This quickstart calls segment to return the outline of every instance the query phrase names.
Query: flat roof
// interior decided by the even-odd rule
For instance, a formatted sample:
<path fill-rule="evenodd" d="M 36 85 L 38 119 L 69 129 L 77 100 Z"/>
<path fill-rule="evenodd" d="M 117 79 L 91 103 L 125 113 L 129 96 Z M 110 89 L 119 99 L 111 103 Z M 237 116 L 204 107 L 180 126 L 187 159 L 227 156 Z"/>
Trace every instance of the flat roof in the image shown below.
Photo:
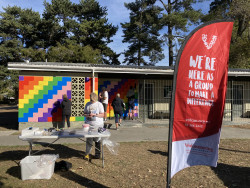
<path fill-rule="evenodd" d="M 173 75 L 174 71 L 174 67 L 166 66 L 141 66 L 119 65 L 115 65 L 97 64 L 75 63 L 69 63 L 47 62 L 28 62 L 30 63 L 22 62 L 9 62 L 8 65 L 8 69 L 10 70 L 25 71 L 45 71 L 60 72 L 91 73 L 106 73 L 115 74 L 119 73 L 128 74 L 143 74 L 148 75 L 152 74 L 167 75 Z M 249 77 L 250 75 L 250 69 L 229 69 L 228 72 L 228 76 L 232 76 L 236 77 L 245 76 Z"/>
<path fill-rule="evenodd" d="M 134 66 L 116 65 L 96 64 L 74 63 L 65 63 L 43 62 L 31 62 L 27 63 L 23 62 L 9 62 L 8 65 L 8 69 L 10 70 L 27 71 L 44 71 L 65 72 L 84 72 L 88 73 L 92 72 L 97 73 L 121 73 L 126 74 L 124 73 L 131 74 L 154 74 L 173 75 L 174 70 L 174 67 L 160 66 Z"/>

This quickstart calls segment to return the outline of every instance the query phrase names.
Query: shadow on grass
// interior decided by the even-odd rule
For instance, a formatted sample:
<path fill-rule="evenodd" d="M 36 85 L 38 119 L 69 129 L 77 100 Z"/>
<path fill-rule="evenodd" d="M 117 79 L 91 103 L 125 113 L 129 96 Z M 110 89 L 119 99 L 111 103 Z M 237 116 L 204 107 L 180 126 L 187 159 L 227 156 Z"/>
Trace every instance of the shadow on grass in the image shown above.
<path fill-rule="evenodd" d="M 2 179 L 7 179 L 7 178 L 0 176 L 0 187 L 3 187 L 4 186 L 4 182 L 3 184 Z"/>
<path fill-rule="evenodd" d="M 70 171 L 60 171 L 54 172 L 64 178 L 79 184 L 79 185 L 87 187 L 99 188 L 103 188 L 107 187 L 103 185 L 90 179 L 83 177 L 69 170 Z M 15 166 L 10 168 L 9 168 L 6 173 L 16 178 L 21 179 L 21 170 L 20 166 Z M 0 178 L 0 186 L 4 185 L 3 184 L 1 181 L 1 176 Z"/>
<path fill-rule="evenodd" d="M 5 172 L 8 174 L 16 178 L 21 179 L 21 170 L 20 166 L 14 166 L 10 168 Z"/>
<path fill-rule="evenodd" d="M 218 164 L 216 168 L 212 167 L 211 168 L 217 176 L 219 178 L 222 180 L 225 186 L 226 187 L 245 188 L 249 188 L 250 182 L 250 167 L 243 167 L 235 166 L 219 163 Z M 165 156 L 169 155 L 168 154 L 168 152 L 164 152 L 156 150 L 147 150 L 154 154 L 159 154 Z M 250 153 L 250 152 L 234 150 L 230 150 L 222 148 L 220 148 L 220 149 L 228 151 L 238 152 L 245 153 Z"/>
<path fill-rule="evenodd" d="M 147 150 L 150 152 L 154 154 L 159 154 L 164 156 L 168 156 L 168 152 L 159 151 L 155 150 Z"/>
<path fill-rule="evenodd" d="M 85 187 L 98 188 L 105 188 L 108 186 L 105 186 L 99 183 L 85 177 L 83 177 L 71 171 L 63 172 L 59 172 L 61 171 L 57 172 L 56 173 L 62 177 L 74 182 L 78 183 L 80 185 Z"/>
<path fill-rule="evenodd" d="M 10 151 L 4 152 L 0 154 L 0 160 L 11 160 L 18 164 L 17 165 L 10 168 L 6 171 L 6 173 L 16 178 L 21 179 L 21 168 L 18 161 L 21 161 L 25 156 L 26 158 L 28 151 L 18 150 L 16 151 Z M 64 178 L 79 184 L 80 185 L 86 187 L 101 188 L 105 188 L 107 187 L 103 185 L 90 179 L 83 177 L 69 170 L 70 171 L 59 171 L 61 170 L 54 172 Z M 82 155 L 83 151 L 79 151 L 65 146 L 59 145 L 51 145 L 50 147 L 56 150 L 43 150 L 43 154 L 59 154 L 60 159 L 73 157 L 73 156 L 81 158 L 83 154 Z M 0 179 L 0 186 L 4 184 L 1 181 L 1 176 Z"/>
<path fill-rule="evenodd" d="M 216 168 L 212 167 L 211 168 L 218 177 L 223 181 L 225 186 L 228 187 L 235 187 L 244 188 L 248 188 L 250 184 L 250 167 L 243 167 L 235 166 L 219 163 L 218 164 Z"/>
<path fill-rule="evenodd" d="M 71 171 L 56 171 L 58 172 L 54 172 L 64 178 L 79 184 L 79 185 L 87 187 L 99 188 L 103 188 L 107 187 L 103 185 L 90 179 L 83 177 Z M 6 173 L 16 178 L 21 179 L 21 173 L 20 166 L 15 166 L 10 168 L 9 168 Z M 0 180 L 0 186 L 4 184 L 3 183 Z M 1 180 L 1 176 L 0 179 Z"/>
<path fill-rule="evenodd" d="M 83 157 L 84 152 L 82 151 L 71 148 L 64 145 L 58 144 L 52 144 L 50 146 L 40 150 L 33 150 L 32 154 L 36 155 L 47 154 L 59 154 L 59 158 L 64 159 L 66 159 L 72 157 L 79 157 L 79 158 Z M 15 161 L 20 160 L 27 156 L 28 156 L 28 148 L 27 146 L 27 150 L 17 150 L 2 152 L 0 155 L 0 160 L 10 160 Z M 40 144 L 46 146 L 45 143 L 42 143 Z M 47 142 L 46 144 L 48 144 Z"/>
<path fill-rule="evenodd" d="M 18 130 L 18 112 L 0 112 L 0 119 L 1 119 L 0 123 L 0 127 L 1 127 L 12 130 Z"/>
<path fill-rule="evenodd" d="M 64 158 L 75 157 L 81 157 L 79 158 L 83 157 L 84 152 L 82 151 L 84 150 L 78 150 L 74 149 L 62 144 L 52 144 L 41 142 L 36 142 L 36 144 L 40 144 L 41 145 L 45 148 L 50 148 L 55 150 L 48 150 L 48 151 L 53 152 L 48 154 L 59 154 L 59 158 L 63 158 L 66 159 Z M 47 151 L 47 150 L 41 150 L 41 152 L 36 152 L 39 154 L 44 153 L 44 151 Z M 82 145 L 82 149 L 84 149 L 84 145 Z M 32 152 L 34 153 L 37 151 Z"/>
<path fill-rule="evenodd" d="M 219 150 L 221 150 L 233 152 L 244 153 L 248 154 L 249 153 L 250 155 L 250 152 L 246 151 L 234 150 L 222 148 L 220 146 Z"/>
<path fill-rule="evenodd" d="M 20 160 L 27 156 L 28 154 L 28 149 L 27 151 L 23 150 L 17 150 L 13 151 L 9 151 L 3 152 L 0 154 L 0 160 L 3 161 L 7 160 L 14 161 L 15 161 L 15 162 Z"/>
<path fill-rule="evenodd" d="M 64 178 L 79 184 L 79 185 L 87 187 L 105 187 L 103 188 L 107 187 L 103 185 L 90 179 L 83 177 L 71 171 L 61 172 L 63 171 L 57 171 L 59 172 L 54 172 Z M 9 168 L 6 173 L 16 178 L 21 179 L 21 173 L 20 166 L 14 166 L 10 168 Z M 3 184 L 0 180 L 0 185 L 4 185 Z"/>

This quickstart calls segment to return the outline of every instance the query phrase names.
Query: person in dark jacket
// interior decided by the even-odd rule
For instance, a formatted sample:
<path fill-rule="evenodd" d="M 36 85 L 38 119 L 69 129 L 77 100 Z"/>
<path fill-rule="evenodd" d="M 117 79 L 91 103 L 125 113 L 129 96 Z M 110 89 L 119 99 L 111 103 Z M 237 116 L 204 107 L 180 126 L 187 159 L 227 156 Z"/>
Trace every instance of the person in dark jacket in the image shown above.
<path fill-rule="evenodd" d="M 134 119 L 135 103 L 135 94 L 134 90 L 136 87 L 136 85 L 134 89 L 131 85 L 130 88 L 127 94 L 128 102 L 128 113 L 129 119 L 133 119 L 132 120 Z"/>
<path fill-rule="evenodd" d="M 65 117 L 66 119 L 68 128 L 70 127 L 70 123 L 71 109 L 72 104 L 70 100 L 68 98 L 66 94 L 64 94 L 63 97 L 63 101 L 61 102 L 62 114 L 62 120 L 63 128 L 65 128 Z"/>
<path fill-rule="evenodd" d="M 123 101 L 120 97 L 120 95 L 121 94 L 117 93 L 116 97 L 112 102 L 112 106 L 114 110 L 115 118 L 116 130 L 118 130 L 118 125 L 121 125 L 121 123 L 123 115 L 123 109 L 125 109 L 125 106 Z"/>

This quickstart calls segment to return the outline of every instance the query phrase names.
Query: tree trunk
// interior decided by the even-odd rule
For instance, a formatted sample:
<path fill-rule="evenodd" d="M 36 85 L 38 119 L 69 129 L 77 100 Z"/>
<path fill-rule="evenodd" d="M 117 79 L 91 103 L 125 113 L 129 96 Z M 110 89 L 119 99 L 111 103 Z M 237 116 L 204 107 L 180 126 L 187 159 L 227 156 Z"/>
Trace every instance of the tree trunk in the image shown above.
<path fill-rule="evenodd" d="M 139 45 L 138 54 L 138 66 L 140 66 L 141 62 L 141 41 L 139 41 Z"/>
<path fill-rule="evenodd" d="M 173 38 L 172 31 L 173 29 L 171 21 L 168 25 L 168 32 L 169 48 L 169 66 L 173 66 Z M 172 8 L 171 5 L 171 0 L 168 0 L 168 8 L 167 10 L 169 16 L 171 13 Z"/>
<path fill-rule="evenodd" d="M 237 36 L 241 37 L 244 31 L 246 30 L 247 26 L 246 16 L 243 16 L 243 18 L 239 19 L 239 24 L 237 34 Z"/>
<path fill-rule="evenodd" d="M 168 26 L 168 33 L 169 47 L 169 66 L 173 66 L 173 43 L 172 38 L 173 40 L 172 33 L 172 26 Z"/>

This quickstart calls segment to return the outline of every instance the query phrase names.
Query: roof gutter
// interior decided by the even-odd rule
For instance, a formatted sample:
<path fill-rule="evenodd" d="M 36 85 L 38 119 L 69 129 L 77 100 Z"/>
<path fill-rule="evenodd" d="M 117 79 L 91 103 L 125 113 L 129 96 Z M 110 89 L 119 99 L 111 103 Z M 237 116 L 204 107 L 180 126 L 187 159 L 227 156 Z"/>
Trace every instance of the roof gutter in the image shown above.
<path fill-rule="evenodd" d="M 8 68 L 9 70 L 26 71 L 44 71 L 63 72 L 77 72 L 94 73 L 92 72 L 99 73 L 116 73 L 129 74 L 133 73 L 140 74 L 156 74 L 173 75 L 174 70 L 170 69 L 152 69 L 136 68 L 116 67 L 118 68 L 110 67 L 97 67 L 69 66 L 54 66 L 42 65 L 22 64 L 16 64 L 10 63 L 8 64 Z"/>
<path fill-rule="evenodd" d="M 8 69 L 10 70 L 25 71 L 42 71 L 59 72 L 92 73 L 109 73 L 113 74 L 115 73 L 128 74 L 132 74 L 153 75 L 173 75 L 174 71 L 173 69 L 169 68 L 161 67 L 163 68 L 151 67 L 129 67 L 123 66 L 125 67 L 119 66 L 115 67 L 109 66 L 96 66 L 88 65 L 90 64 L 80 66 L 77 64 L 64 64 L 66 65 L 52 64 L 54 63 L 48 64 L 36 63 L 36 64 L 20 62 L 17 62 L 13 63 L 8 63 Z M 249 77 L 250 75 L 250 70 L 238 69 L 229 69 L 228 72 L 228 76 L 237 77 Z"/>

